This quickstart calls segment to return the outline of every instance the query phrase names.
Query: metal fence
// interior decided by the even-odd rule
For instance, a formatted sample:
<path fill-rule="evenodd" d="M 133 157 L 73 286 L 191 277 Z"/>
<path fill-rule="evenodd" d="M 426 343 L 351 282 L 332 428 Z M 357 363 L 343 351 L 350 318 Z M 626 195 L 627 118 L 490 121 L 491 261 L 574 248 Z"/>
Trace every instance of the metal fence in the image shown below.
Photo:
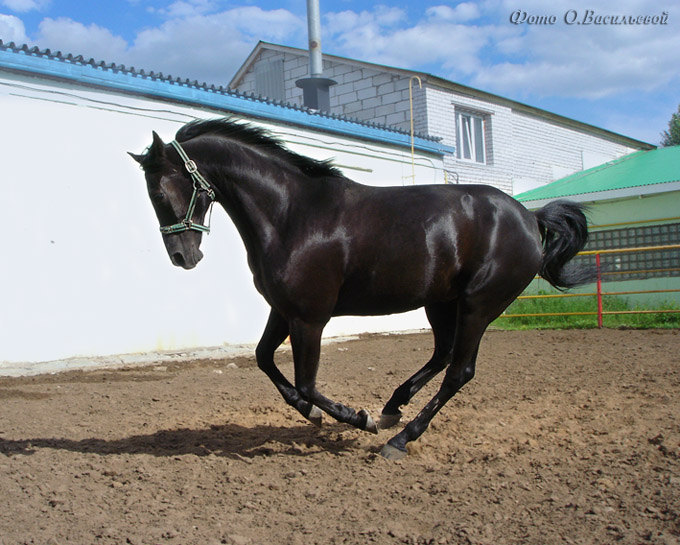
<path fill-rule="evenodd" d="M 664 293 L 680 293 L 680 289 L 629 290 L 625 291 L 603 291 L 602 284 L 605 279 L 615 280 L 619 278 L 646 278 L 676 276 L 680 276 L 680 261 L 677 257 L 680 253 L 680 244 L 650 246 L 627 248 L 614 248 L 584 251 L 579 253 L 580 256 L 594 256 L 597 278 L 594 292 L 527 295 L 521 295 L 517 299 L 545 299 L 583 297 L 596 297 L 596 311 L 568 312 L 524 313 L 503 314 L 500 318 L 510 318 L 552 316 L 596 316 L 598 327 L 603 327 L 603 317 L 607 315 L 680 313 L 680 309 L 658 310 L 606 310 L 605 305 L 605 296 L 615 296 Z M 607 268 L 603 267 L 603 256 L 622 255 L 631 254 L 638 252 L 657 252 L 665 253 L 670 252 L 670 259 L 657 259 L 656 262 L 663 265 L 659 267 L 636 269 L 629 266 Z"/>

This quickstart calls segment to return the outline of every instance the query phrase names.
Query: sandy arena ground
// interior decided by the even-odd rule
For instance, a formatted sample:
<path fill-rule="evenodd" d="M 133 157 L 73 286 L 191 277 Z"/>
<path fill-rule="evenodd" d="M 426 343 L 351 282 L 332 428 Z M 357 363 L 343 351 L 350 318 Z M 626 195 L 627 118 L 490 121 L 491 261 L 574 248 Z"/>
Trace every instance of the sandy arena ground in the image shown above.
<path fill-rule="evenodd" d="M 596 331 L 488 332 L 480 351 L 477 375 L 443 410 L 403 462 L 387 462 L 377 454 L 393 430 L 371 436 L 325 419 L 323 428 L 314 428 L 285 404 L 251 358 L 162 365 L 114 371 L 72 372 L 46 376 L 0 379 L 0 545 L 29 544 L 327 545 L 334 544 L 523 544 L 680 544 L 680 331 Z M 393 389 L 428 359 L 431 348 L 430 334 L 375 336 L 323 347 L 320 389 L 331 397 L 378 415 Z M 434 392 L 437 380 L 404 409 L 406 417 L 413 417 Z M 293 367 L 289 350 L 277 354 L 282 370 L 290 376 Z"/>

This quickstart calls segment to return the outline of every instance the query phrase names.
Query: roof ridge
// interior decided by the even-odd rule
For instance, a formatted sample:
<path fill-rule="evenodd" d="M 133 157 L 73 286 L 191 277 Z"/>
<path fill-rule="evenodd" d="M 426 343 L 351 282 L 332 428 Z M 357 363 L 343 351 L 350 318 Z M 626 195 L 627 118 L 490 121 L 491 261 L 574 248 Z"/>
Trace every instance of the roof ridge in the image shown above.
<path fill-rule="evenodd" d="M 218 86 L 204 82 L 165 75 L 161 72 L 148 71 L 148 73 L 143 69 L 136 70 L 133 66 L 127 67 L 123 64 L 109 63 L 102 60 L 98 61 L 93 58 L 86 60 L 83 55 L 75 56 L 71 53 L 64 54 L 59 50 L 55 52 L 48 48 L 42 50 L 37 46 L 31 47 L 27 44 L 18 45 L 13 41 L 6 43 L 0 38 L 0 50 L 37 57 L 45 57 L 56 61 L 91 66 L 96 69 L 107 70 L 153 79 L 173 85 L 191 86 L 201 90 L 242 98 L 280 107 L 286 109 L 308 112 L 308 114 L 357 124 L 403 135 L 410 135 L 410 132 L 392 127 L 328 112 L 315 111 L 305 107 L 260 95 L 243 93 L 222 85 Z M 415 137 L 429 142 L 440 142 L 442 138 L 416 132 Z"/>

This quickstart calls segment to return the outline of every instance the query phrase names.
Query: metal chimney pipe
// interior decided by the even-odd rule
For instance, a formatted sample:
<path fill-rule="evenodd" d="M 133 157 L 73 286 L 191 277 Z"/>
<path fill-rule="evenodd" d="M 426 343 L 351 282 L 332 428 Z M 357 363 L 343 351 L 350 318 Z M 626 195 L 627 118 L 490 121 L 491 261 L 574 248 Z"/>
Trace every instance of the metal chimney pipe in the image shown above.
<path fill-rule="evenodd" d="M 309 42 L 310 64 L 310 77 L 321 77 L 323 70 L 321 43 L 321 28 L 319 0 L 307 0 L 308 37 Z"/>
<path fill-rule="evenodd" d="M 322 76 L 323 68 L 321 45 L 321 28 L 319 0 L 307 0 L 309 51 L 309 77 L 297 80 L 296 85 L 303 90 L 303 105 L 312 110 L 330 112 L 330 97 L 329 88 L 338 82 Z"/>

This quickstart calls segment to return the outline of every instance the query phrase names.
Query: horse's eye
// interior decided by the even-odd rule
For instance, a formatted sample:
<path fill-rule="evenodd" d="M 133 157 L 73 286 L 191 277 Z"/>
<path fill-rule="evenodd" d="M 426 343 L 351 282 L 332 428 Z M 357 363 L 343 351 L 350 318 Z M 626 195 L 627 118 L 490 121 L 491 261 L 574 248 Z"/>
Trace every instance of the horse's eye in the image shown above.
<path fill-rule="evenodd" d="M 161 191 L 155 191 L 151 193 L 151 199 L 155 201 L 160 201 L 164 200 L 165 196 L 165 194 Z"/>

